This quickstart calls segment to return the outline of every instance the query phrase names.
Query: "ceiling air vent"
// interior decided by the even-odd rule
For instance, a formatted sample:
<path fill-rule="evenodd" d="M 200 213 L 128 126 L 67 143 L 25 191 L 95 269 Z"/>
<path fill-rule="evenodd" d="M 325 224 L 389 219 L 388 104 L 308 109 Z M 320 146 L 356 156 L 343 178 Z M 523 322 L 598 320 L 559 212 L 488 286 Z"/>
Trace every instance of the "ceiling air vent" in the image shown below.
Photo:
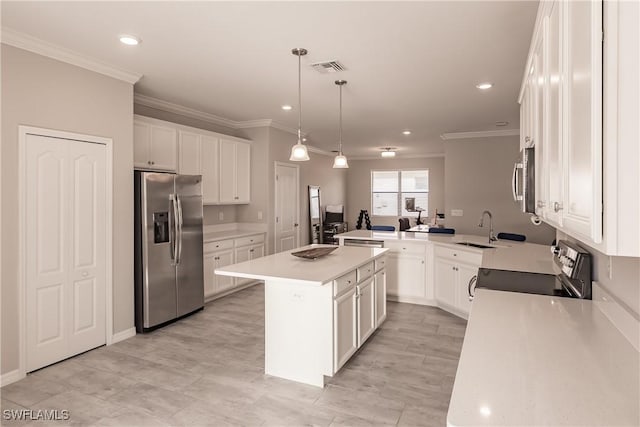
<path fill-rule="evenodd" d="M 331 60 L 329 61 L 324 61 L 313 63 L 312 62 L 311 67 L 320 73 L 324 74 L 344 71 L 347 69 L 341 63 L 336 60 Z"/>

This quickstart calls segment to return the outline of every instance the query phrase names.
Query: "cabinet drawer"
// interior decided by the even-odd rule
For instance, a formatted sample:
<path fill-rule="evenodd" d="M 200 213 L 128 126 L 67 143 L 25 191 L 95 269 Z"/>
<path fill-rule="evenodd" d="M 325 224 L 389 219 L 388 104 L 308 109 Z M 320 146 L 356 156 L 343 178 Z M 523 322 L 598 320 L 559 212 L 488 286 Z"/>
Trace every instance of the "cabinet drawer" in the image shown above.
<path fill-rule="evenodd" d="M 376 272 L 384 268 L 385 268 L 386 262 L 386 257 L 383 256 L 383 257 L 375 259 L 374 261 L 375 269 L 374 269 Z"/>
<path fill-rule="evenodd" d="M 435 256 L 440 257 L 447 258 L 451 260 L 480 265 L 482 261 L 482 254 L 459 250 L 440 246 L 436 246 L 435 251 Z"/>
<path fill-rule="evenodd" d="M 251 245 L 264 242 L 264 234 L 256 234 L 258 235 L 253 235 L 245 237 L 235 239 L 235 246 L 237 247 Z"/>
<path fill-rule="evenodd" d="M 384 248 L 389 248 L 389 252 L 396 253 L 406 253 L 425 254 L 425 243 L 411 243 L 392 241 L 384 241 Z"/>
<path fill-rule="evenodd" d="M 220 250 L 229 249 L 233 248 L 234 242 L 233 240 L 220 240 L 222 241 L 217 241 L 205 243 L 204 246 L 204 251 L 205 253 L 218 251 Z"/>
<path fill-rule="evenodd" d="M 372 276 L 374 271 L 374 262 L 370 262 L 370 263 L 364 265 L 358 268 L 357 269 L 357 281 L 360 282 L 367 278 Z"/>
<path fill-rule="evenodd" d="M 346 290 L 354 286 L 355 286 L 357 277 L 356 274 L 355 270 L 348 273 L 334 280 L 334 296 L 340 295 L 342 293 Z"/>

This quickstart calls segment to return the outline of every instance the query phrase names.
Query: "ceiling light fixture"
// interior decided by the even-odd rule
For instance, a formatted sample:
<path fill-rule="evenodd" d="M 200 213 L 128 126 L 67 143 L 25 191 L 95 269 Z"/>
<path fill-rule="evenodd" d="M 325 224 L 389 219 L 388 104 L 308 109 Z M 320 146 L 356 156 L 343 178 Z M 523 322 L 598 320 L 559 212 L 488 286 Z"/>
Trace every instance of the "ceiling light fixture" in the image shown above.
<path fill-rule="evenodd" d="M 493 87 L 493 84 L 488 82 L 483 82 L 485 83 L 480 83 L 476 85 L 477 88 L 481 90 L 485 90 L 489 89 Z"/>
<path fill-rule="evenodd" d="M 303 48 L 292 48 L 292 54 L 298 56 L 298 109 L 299 115 L 297 135 L 298 139 L 296 144 L 291 149 L 290 161 L 306 161 L 310 160 L 307 148 L 302 142 L 301 115 L 301 66 L 301 57 L 309 52 Z"/>
<path fill-rule="evenodd" d="M 406 135 L 410 135 L 412 132 L 409 130 L 405 130 L 401 132 L 403 133 L 401 134 Z"/>
<path fill-rule="evenodd" d="M 127 45 L 134 46 L 139 44 L 141 40 L 137 37 L 132 35 L 121 35 L 119 38 L 120 42 Z"/>
<path fill-rule="evenodd" d="M 396 153 L 395 148 L 391 147 L 385 147 L 381 153 L 381 157 L 386 158 L 391 158 L 395 157 Z"/>
<path fill-rule="evenodd" d="M 333 168 L 349 168 L 348 164 L 347 159 L 343 154 L 342 149 L 342 94 L 342 87 L 348 82 L 344 80 L 336 80 L 335 84 L 339 86 L 339 91 L 340 95 L 339 97 L 340 101 L 339 118 L 339 146 L 338 155 L 334 159 Z"/>
<path fill-rule="evenodd" d="M 282 105 L 281 108 L 283 110 L 288 111 L 292 110 L 293 107 L 290 105 Z"/>

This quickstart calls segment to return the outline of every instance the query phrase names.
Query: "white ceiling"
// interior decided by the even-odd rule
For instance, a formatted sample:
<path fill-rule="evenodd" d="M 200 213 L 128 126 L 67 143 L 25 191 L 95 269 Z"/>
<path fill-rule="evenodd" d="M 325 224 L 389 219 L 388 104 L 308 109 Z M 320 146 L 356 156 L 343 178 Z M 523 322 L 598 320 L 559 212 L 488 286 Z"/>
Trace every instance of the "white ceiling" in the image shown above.
<path fill-rule="evenodd" d="M 303 60 L 302 80 L 303 131 L 309 134 L 313 145 L 328 150 L 335 149 L 338 128 L 338 87 L 333 83 L 336 78 L 348 80 L 343 93 L 345 155 L 376 155 L 380 146 L 399 146 L 400 154 L 417 155 L 443 152 L 441 133 L 505 129 L 496 127 L 495 121 L 509 121 L 507 128 L 517 129 L 519 121 L 517 98 L 536 13 L 537 2 L 522 1 L 470 2 L 67 2 L 2 2 L 2 25 L 144 76 L 135 86 L 135 92 L 238 121 L 270 119 L 292 128 L 297 128 L 297 58 L 289 52 L 296 46 L 310 50 Z M 348 70 L 338 74 L 319 74 L 308 66 L 311 62 L 337 58 Z M 134 48 L 120 44 L 117 36 L 123 33 L 137 34 L 143 42 Z M 477 82 L 492 81 L 496 86 L 484 92 L 474 88 Z M 294 104 L 294 111 L 281 111 L 281 104 Z M 402 129 L 412 129 L 412 136 L 401 135 Z"/>

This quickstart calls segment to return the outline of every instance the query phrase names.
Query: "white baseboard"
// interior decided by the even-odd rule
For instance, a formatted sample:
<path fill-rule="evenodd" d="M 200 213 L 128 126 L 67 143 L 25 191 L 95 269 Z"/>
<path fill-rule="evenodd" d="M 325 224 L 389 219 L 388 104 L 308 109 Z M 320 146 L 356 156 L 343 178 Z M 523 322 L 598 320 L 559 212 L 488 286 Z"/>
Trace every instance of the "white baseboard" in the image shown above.
<path fill-rule="evenodd" d="M 18 381 L 26 377 L 26 374 L 22 373 L 19 369 L 15 369 L 15 370 L 7 372 L 7 373 L 1 375 L 0 378 L 0 387 L 3 387 L 10 384 Z"/>
<path fill-rule="evenodd" d="M 125 340 L 132 337 L 136 335 L 136 329 L 137 328 L 133 327 L 117 333 L 112 336 L 111 343 L 112 344 Z"/>

